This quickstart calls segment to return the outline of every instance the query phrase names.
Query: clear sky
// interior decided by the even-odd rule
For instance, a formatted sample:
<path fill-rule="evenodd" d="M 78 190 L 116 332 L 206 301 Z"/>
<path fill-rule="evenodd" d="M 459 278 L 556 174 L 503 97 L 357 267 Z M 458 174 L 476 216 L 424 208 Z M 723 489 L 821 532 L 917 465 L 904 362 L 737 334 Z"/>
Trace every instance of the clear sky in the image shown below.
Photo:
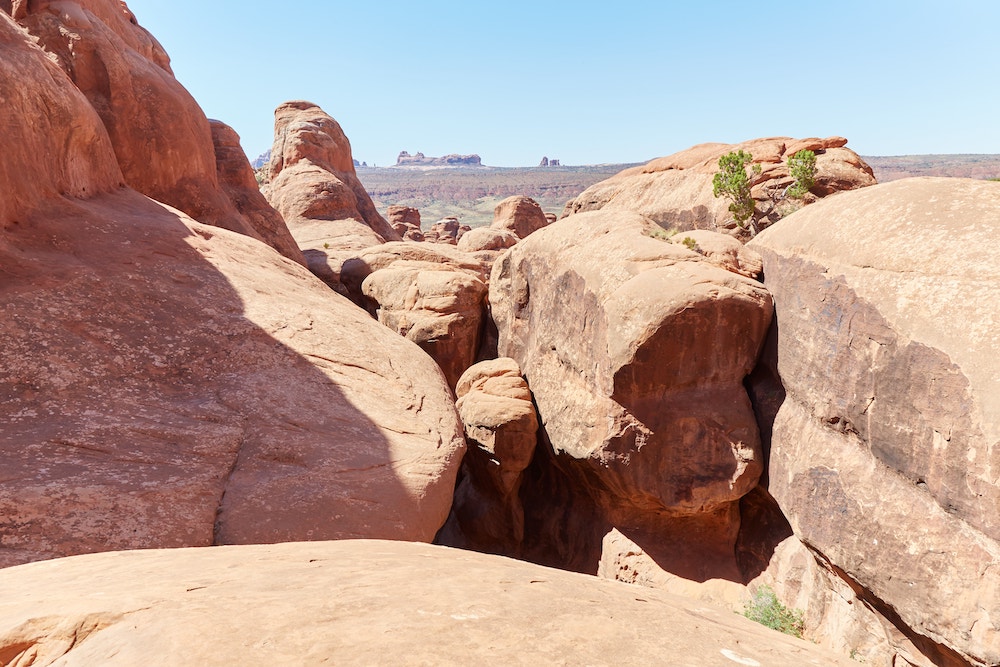
<path fill-rule="evenodd" d="M 302 0 L 284 3 L 249 0 L 127 0 L 128 6 L 169 52 L 175 73 L 209 115 L 235 127 L 251 159 L 271 146 L 274 107 L 288 99 L 307 99 L 320 105 L 344 127 L 357 159 L 380 165 L 394 164 L 400 150 L 431 155 L 478 153 L 493 166 L 535 166 L 543 155 L 570 164 L 639 162 L 709 141 L 734 142 L 761 136 L 847 136 L 851 148 L 864 155 L 943 153 L 1000 153 L 1000 0 L 842 0 L 834 2 L 806 0 L 521 1 Z"/>

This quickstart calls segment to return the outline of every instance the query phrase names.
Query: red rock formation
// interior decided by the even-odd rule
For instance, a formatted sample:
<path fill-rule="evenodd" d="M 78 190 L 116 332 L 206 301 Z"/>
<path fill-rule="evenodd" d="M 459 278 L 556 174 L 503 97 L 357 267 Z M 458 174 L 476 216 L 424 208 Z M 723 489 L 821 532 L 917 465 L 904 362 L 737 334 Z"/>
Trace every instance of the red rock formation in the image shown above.
<path fill-rule="evenodd" d="M 549 222 L 537 202 L 528 197 L 514 196 L 503 200 L 496 207 L 494 211 L 494 219 L 490 227 L 494 229 L 501 229 L 509 231 L 517 235 L 522 240 L 532 233 L 548 225 Z"/>
<path fill-rule="evenodd" d="M 473 252 L 485 250 L 503 250 L 516 244 L 520 239 L 512 232 L 505 229 L 495 229 L 491 227 L 481 227 L 472 230 L 463 235 L 457 245 L 458 249 L 468 252 Z"/>
<path fill-rule="evenodd" d="M 388 222 L 392 227 L 403 239 L 417 242 L 425 240 L 424 234 L 421 229 L 421 220 L 419 210 L 412 207 L 395 205 L 389 207 L 387 211 Z"/>
<path fill-rule="evenodd" d="M 997 220 L 1000 216 L 1000 184 L 953 179 L 908 179 L 849 193 L 804 209 L 760 235 L 751 245 L 763 256 L 765 282 L 775 297 L 777 325 L 774 378 L 780 376 L 787 394 L 773 422 L 769 485 L 799 538 L 819 554 L 871 606 L 888 617 L 933 664 L 1000 664 L 1000 488 L 995 479 L 1000 466 L 1000 346 L 995 335 L 1000 326 L 996 302 L 1000 296 Z"/>
<path fill-rule="evenodd" d="M 109 136 L 96 112 L 63 71 L 5 14 L 0 14 L 0 88 L 5 95 L 4 159 L 1 164 L 0 300 L 7 313 L 0 321 L 0 470 L 5 471 L 0 497 L 0 566 L 90 551 L 369 536 L 431 540 L 447 516 L 464 443 L 450 392 L 428 357 L 315 280 L 306 270 L 253 239 L 206 225 L 120 185 L 122 178 Z"/>
<path fill-rule="evenodd" d="M 855 189 L 875 184 L 871 169 L 856 153 L 845 147 L 847 140 L 841 137 L 799 140 L 779 137 L 753 140 L 739 144 L 702 144 L 670 156 L 654 160 L 643 166 L 629 169 L 590 187 L 566 205 L 563 215 L 602 209 L 630 211 L 641 213 L 668 230 L 714 229 L 726 226 L 731 217 L 728 200 L 713 196 L 712 177 L 718 170 L 718 159 L 726 153 L 739 150 L 750 152 L 763 169 L 752 190 L 753 197 L 763 202 L 767 198 L 769 190 L 781 190 L 792 182 L 787 166 L 787 158 L 802 150 L 813 150 L 816 154 L 817 177 L 812 196 L 823 197 L 838 191 Z"/>
<path fill-rule="evenodd" d="M 469 448 L 464 459 L 451 514 L 437 539 L 439 543 L 491 553 L 516 555 L 524 539 L 524 512 L 519 494 L 524 472 L 533 457 L 537 440 L 538 421 L 529 390 L 514 359 L 502 358 L 479 363 L 469 368 L 461 377 L 456 386 L 457 406 L 464 425 Z"/>
<path fill-rule="evenodd" d="M 691 250 L 647 236 L 657 227 L 636 214 L 599 212 L 566 219 L 535 233 L 502 255 L 491 277 L 490 302 L 499 333 L 498 353 L 517 360 L 535 398 L 553 463 L 593 497 L 604 520 L 650 538 L 687 535 L 675 544 L 673 568 L 693 578 L 723 575 L 739 580 L 732 554 L 737 522 L 735 501 L 755 486 L 761 467 L 758 431 L 742 381 L 754 365 L 771 317 L 771 298 L 758 283 L 716 267 Z"/>
<path fill-rule="evenodd" d="M 124 3 L 114 0 L 80 0 L 71 3 L 52 0 L 13 3 L 12 11 L 19 21 L 55 58 L 97 112 L 107 130 L 126 182 L 138 191 L 181 210 L 204 223 L 215 225 L 269 242 L 280 238 L 280 230 L 263 236 L 238 211 L 220 185 L 216 171 L 216 159 L 209 122 L 189 93 L 173 77 L 167 56 L 158 42 L 140 27 Z M 300 262 L 298 254 L 282 246 L 281 239 L 276 247 Z"/>
<path fill-rule="evenodd" d="M 217 170 L 220 184 L 239 212 L 263 240 L 287 257 L 291 258 L 304 265 L 305 259 L 290 233 L 281 215 L 269 204 L 258 186 L 253 169 L 241 147 L 238 134 L 230 127 L 220 121 L 211 119 L 210 123 L 215 150 Z"/>

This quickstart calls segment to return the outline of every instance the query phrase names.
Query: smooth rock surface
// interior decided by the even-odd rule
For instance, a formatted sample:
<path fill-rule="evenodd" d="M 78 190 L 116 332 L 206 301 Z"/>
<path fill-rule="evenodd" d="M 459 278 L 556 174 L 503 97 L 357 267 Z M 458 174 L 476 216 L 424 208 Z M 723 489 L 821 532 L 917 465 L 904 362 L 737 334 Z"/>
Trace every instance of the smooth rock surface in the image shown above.
<path fill-rule="evenodd" d="M 513 196 L 505 199 L 496 206 L 494 212 L 494 218 L 490 226 L 492 229 L 505 230 L 514 234 L 522 240 L 532 233 L 548 225 L 549 221 L 536 201 L 526 196 Z"/>
<path fill-rule="evenodd" d="M 584 665 L 675 664 L 697 667 L 762 667 L 847 666 L 857 664 L 713 606 L 654 591 L 496 557 L 428 545 L 375 541 L 330 542 L 99 554 L 33 564 L 0 571 L 0 658 L 7 664 L 45 666 L 188 665 L 321 665 L 333 660 L 350 664 L 466 665 L 475 663 L 517 665 L 562 664 Z"/>
<path fill-rule="evenodd" d="M 762 234 L 750 245 L 763 256 L 765 281 L 775 297 L 777 327 L 776 366 L 788 395 L 774 420 L 769 489 L 782 506 L 798 536 L 874 598 L 891 607 L 914 642 L 937 664 L 1000 664 L 1000 384 L 1000 316 L 994 305 L 1000 298 L 1000 184 L 968 179 L 906 179 L 838 196 L 802 210 Z"/>
<path fill-rule="evenodd" d="M 800 140 L 784 137 L 751 140 L 738 144 L 701 144 L 667 157 L 659 158 L 643 166 L 631 168 L 592 186 L 566 205 L 563 215 L 602 209 L 642 213 L 667 230 L 715 229 L 724 227 L 733 215 L 728 211 L 729 199 L 713 197 L 712 179 L 718 168 L 718 160 L 723 154 L 739 150 L 750 152 L 763 169 L 752 190 L 754 198 L 763 202 L 768 189 L 782 190 L 793 181 L 788 174 L 787 159 L 802 149 L 816 152 L 817 182 L 811 192 L 812 197 L 824 197 L 835 192 L 868 186 L 876 183 L 871 169 L 856 153 L 845 147 L 847 140 L 841 137 Z"/>

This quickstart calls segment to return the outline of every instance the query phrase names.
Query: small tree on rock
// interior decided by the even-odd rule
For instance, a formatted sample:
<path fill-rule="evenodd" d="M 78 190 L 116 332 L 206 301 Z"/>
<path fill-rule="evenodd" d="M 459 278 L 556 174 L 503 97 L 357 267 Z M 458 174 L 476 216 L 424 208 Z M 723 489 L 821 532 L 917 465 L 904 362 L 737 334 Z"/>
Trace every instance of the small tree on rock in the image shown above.
<path fill-rule="evenodd" d="M 790 157 L 788 161 L 789 174 L 794 178 L 794 182 L 787 192 L 789 197 L 800 199 L 815 185 L 815 179 L 817 171 L 816 164 L 816 154 L 810 150 L 802 150 Z"/>
<path fill-rule="evenodd" d="M 718 197 L 723 196 L 731 201 L 729 208 L 740 228 L 746 228 L 747 223 L 754 215 L 756 204 L 751 194 L 751 188 L 753 184 L 752 177 L 761 174 L 761 168 L 759 164 L 752 164 L 749 174 L 746 166 L 752 163 L 752 154 L 740 150 L 721 156 L 718 163 L 720 171 L 713 176 L 713 196 Z"/>

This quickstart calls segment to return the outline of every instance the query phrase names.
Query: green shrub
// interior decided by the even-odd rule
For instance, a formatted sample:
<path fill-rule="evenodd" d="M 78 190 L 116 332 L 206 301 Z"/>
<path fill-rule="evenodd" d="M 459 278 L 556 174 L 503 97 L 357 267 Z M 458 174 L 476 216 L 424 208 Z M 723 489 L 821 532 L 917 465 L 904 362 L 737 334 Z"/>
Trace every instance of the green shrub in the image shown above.
<path fill-rule="evenodd" d="M 768 586 L 760 586 L 754 593 L 751 599 L 745 606 L 743 615 L 747 618 L 773 629 L 801 639 L 804 629 L 803 611 L 796 609 L 789 609 L 778 600 L 774 591 Z"/>
<path fill-rule="evenodd" d="M 718 164 L 720 171 L 713 176 L 713 196 L 718 197 L 725 197 L 731 201 L 729 208 L 739 226 L 745 228 L 748 220 L 755 214 L 755 202 L 751 194 L 752 177 L 760 174 L 763 168 L 758 164 L 751 164 L 753 159 L 750 153 L 741 150 L 728 153 L 719 158 Z M 747 172 L 747 166 L 751 165 L 750 173 Z"/>
<path fill-rule="evenodd" d="M 788 191 L 788 196 L 797 199 L 802 198 L 815 185 L 816 167 L 816 154 L 810 150 L 803 150 L 796 153 L 788 159 L 789 174 L 796 180 Z"/>
<path fill-rule="evenodd" d="M 682 244 L 690 250 L 694 251 L 698 251 L 698 245 L 696 241 L 691 237 L 687 236 L 682 239 Z"/>

